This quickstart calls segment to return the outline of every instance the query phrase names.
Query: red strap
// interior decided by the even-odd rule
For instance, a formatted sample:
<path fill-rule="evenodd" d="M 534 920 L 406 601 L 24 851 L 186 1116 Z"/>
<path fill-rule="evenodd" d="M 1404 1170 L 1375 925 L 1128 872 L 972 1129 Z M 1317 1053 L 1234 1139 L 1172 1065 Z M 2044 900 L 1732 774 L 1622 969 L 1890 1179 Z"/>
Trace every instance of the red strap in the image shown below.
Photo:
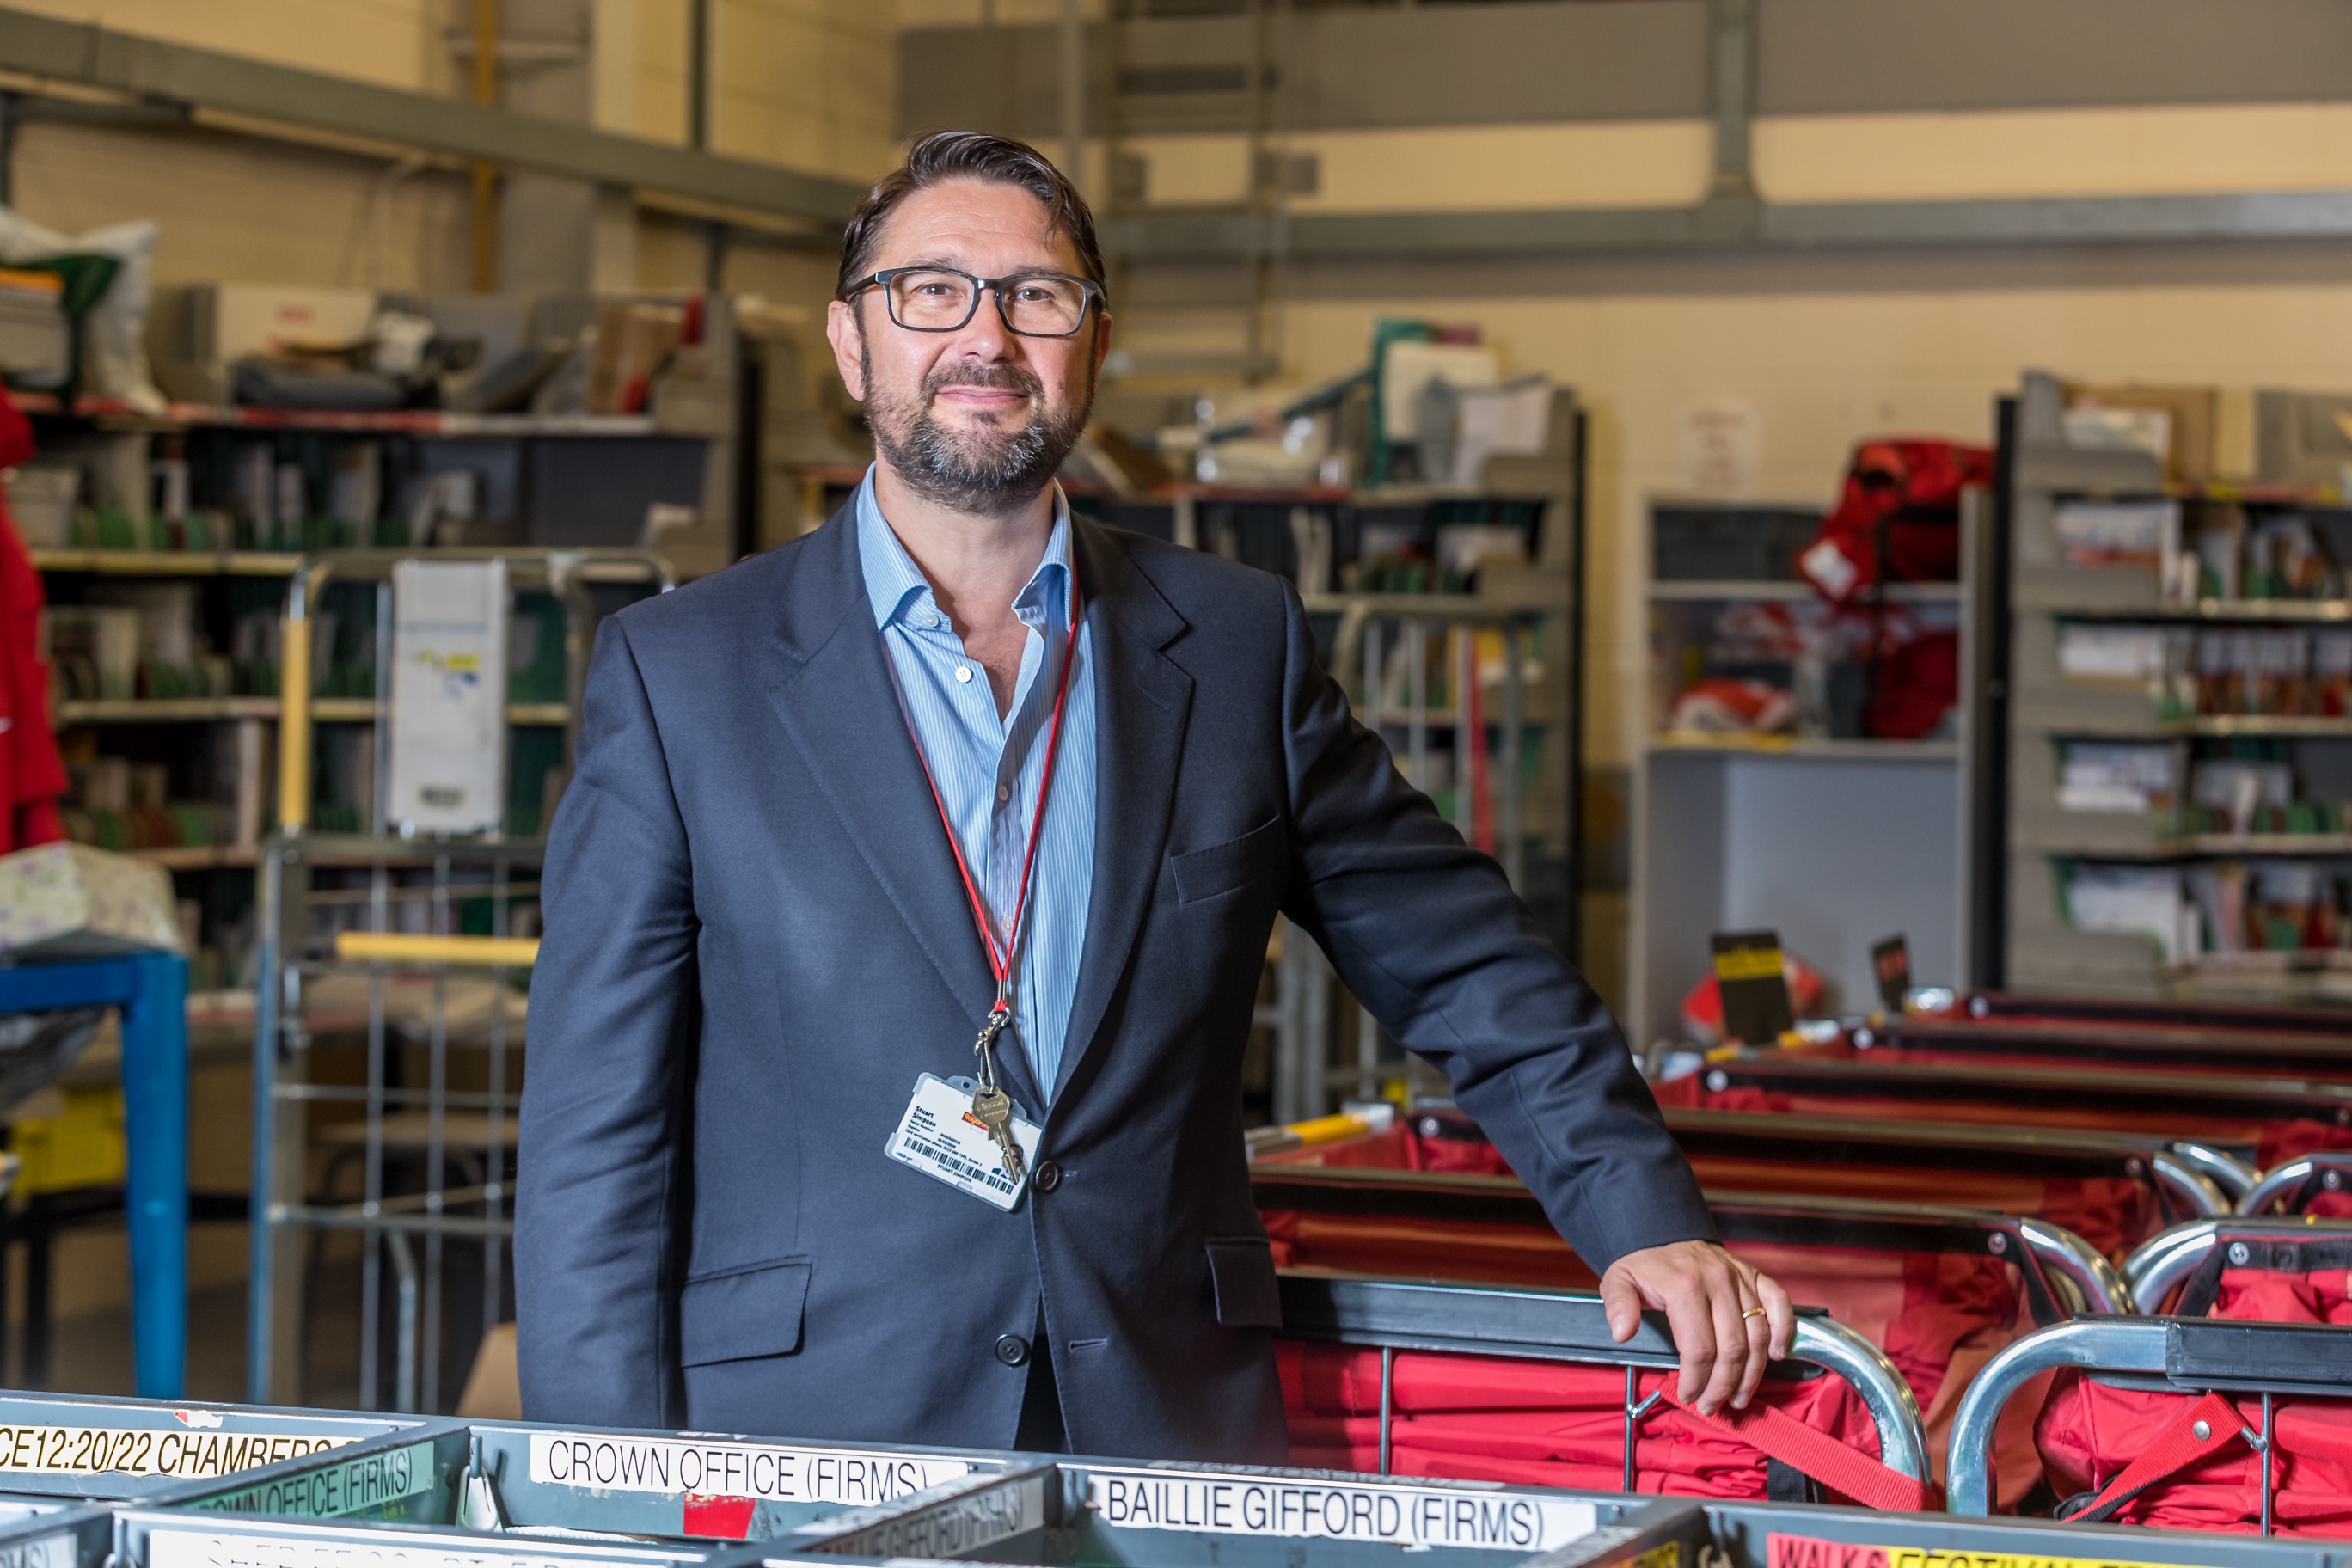
<path fill-rule="evenodd" d="M 2085 1508 L 2067 1517 L 2070 1521 L 2094 1522 L 2106 1520 L 2139 1493 L 2171 1478 L 2247 1435 L 2245 1419 L 2231 1403 L 2218 1394 L 2208 1393 L 2183 1413 L 2151 1446 L 2113 1479 Z M 2195 1429 L 2200 1422 L 2207 1429 L 2201 1437 Z"/>
<path fill-rule="evenodd" d="M 1019 960 L 1019 942 L 1025 917 L 1031 878 L 1042 836 L 1042 827 L 1053 782 L 1082 617 L 1075 568 L 1069 569 L 1069 625 L 1047 738 L 1038 792 L 1013 909 L 1006 920 L 1007 932 L 1001 946 L 963 852 L 952 820 L 925 755 L 920 736 L 908 714 L 908 729 L 967 896 L 969 907 L 997 984 L 994 1011 L 1008 1012 L 1013 970 Z"/>
<path fill-rule="evenodd" d="M 1757 1401 L 1744 1410 L 1725 1409 L 1715 1415 L 1704 1415 L 1680 1400 L 1669 1386 L 1661 1385 L 1662 1399 L 1696 1420 L 1722 1430 L 1838 1493 L 1874 1510 L 1909 1512 L 1937 1511 L 1941 1506 L 1931 1485 L 1908 1477 L 1836 1438 L 1807 1426 L 1775 1407 Z"/>

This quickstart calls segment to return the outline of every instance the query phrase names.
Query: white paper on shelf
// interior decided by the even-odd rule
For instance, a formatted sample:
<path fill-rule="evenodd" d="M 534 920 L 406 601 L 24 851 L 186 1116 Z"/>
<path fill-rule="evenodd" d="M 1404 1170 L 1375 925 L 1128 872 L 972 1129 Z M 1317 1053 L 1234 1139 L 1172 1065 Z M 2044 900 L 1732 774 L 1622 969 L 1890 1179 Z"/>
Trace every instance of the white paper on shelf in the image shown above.
<path fill-rule="evenodd" d="M 2165 963 L 2178 963 L 2197 952 L 2195 906 L 2187 897 L 2179 870 L 2174 868 L 2085 865 L 2075 867 L 2066 883 L 2066 907 L 2072 926 L 2080 931 L 2147 935 L 2158 943 Z"/>
<path fill-rule="evenodd" d="M 388 821 L 403 830 L 458 833 L 496 830 L 503 819 L 507 742 L 505 720 L 509 598 L 505 562 L 438 563 L 409 560 L 394 566 Z"/>
<path fill-rule="evenodd" d="M 1465 387 L 1460 390 L 1458 425 L 1452 479 L 1457 484 L 1475 486 L 1484 483 L 1486 458 L 1499 455 L 1538 456 L 1544 450 L 1552 400 L 1549 380 L 1540 375 L 1520 378 L 1491 387 Z"/>

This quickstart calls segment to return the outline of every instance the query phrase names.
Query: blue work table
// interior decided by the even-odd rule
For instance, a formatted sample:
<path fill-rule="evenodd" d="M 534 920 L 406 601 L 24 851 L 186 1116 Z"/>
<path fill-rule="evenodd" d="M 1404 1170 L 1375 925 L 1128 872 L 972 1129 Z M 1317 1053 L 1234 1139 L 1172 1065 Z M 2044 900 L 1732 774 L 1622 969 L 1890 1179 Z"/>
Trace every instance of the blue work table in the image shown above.
<path fill-rule="evenodd" d="M 137 1394 L 142 1398 L 177 1398 L 183 1395 L 186 1355 L 189 1085 L 190 1058 L 186 1022 L 187 963 L 184 957 L 167 952 L 0 966 L 0 1016 L 106 1005 L 120 1009 L 128 1163 L 124 1206 L 131 1261 L 133 1334 Z"/>

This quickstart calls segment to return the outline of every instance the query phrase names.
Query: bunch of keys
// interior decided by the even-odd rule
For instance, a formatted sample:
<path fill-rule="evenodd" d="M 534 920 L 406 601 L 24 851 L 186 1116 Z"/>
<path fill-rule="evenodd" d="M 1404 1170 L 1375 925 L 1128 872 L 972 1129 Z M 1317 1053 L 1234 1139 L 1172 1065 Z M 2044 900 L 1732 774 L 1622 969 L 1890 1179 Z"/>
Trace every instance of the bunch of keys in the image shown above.
<path fill-rule="evenodd" d="M 1013 1103 L 997 1083 L 993 1058 L 993 1045 L 996 1037 L 1010 1021 L 1009 1006 L 1000 999 L 982 1028 L 973 1049 L 980 1059 L 980 1087 L 972 1099 L 972 1112 L 997 1142 L 1003 1168 L 1017 1184 L 1024 1177 L 1024 1161 L 1011 1128 Z"/>

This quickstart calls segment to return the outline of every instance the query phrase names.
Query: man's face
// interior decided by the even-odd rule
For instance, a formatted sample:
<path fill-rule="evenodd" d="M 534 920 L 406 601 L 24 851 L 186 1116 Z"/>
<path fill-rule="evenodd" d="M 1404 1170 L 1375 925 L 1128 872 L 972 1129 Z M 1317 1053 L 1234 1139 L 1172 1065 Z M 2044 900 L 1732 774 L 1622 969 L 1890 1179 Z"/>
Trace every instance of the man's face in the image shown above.
<path fill-rule="evenodd" d="M 1043 489 L 1083 431 L 1109 335 L 1100 312 L 1071 338 L 1028 338 L 1007 331 L 992 292 L 983 295 L 970 322 L 956 331 L 916 331 L 896 326 L 879 289 L 829 307 L 827 330 L 845 386 L 863 402 L 880 457 L 908 487 L 929 500 L 968 511 L 994 512 L 1024 505 Z M 1049 227 L 1045 204 L 1016 185 L 961 178 L 910 194 L 887 218 L 869 270 L 935 265 L 989 279 L 1037 270 L 1083 277 L 1083 266 L 1068 238 Z"/>

